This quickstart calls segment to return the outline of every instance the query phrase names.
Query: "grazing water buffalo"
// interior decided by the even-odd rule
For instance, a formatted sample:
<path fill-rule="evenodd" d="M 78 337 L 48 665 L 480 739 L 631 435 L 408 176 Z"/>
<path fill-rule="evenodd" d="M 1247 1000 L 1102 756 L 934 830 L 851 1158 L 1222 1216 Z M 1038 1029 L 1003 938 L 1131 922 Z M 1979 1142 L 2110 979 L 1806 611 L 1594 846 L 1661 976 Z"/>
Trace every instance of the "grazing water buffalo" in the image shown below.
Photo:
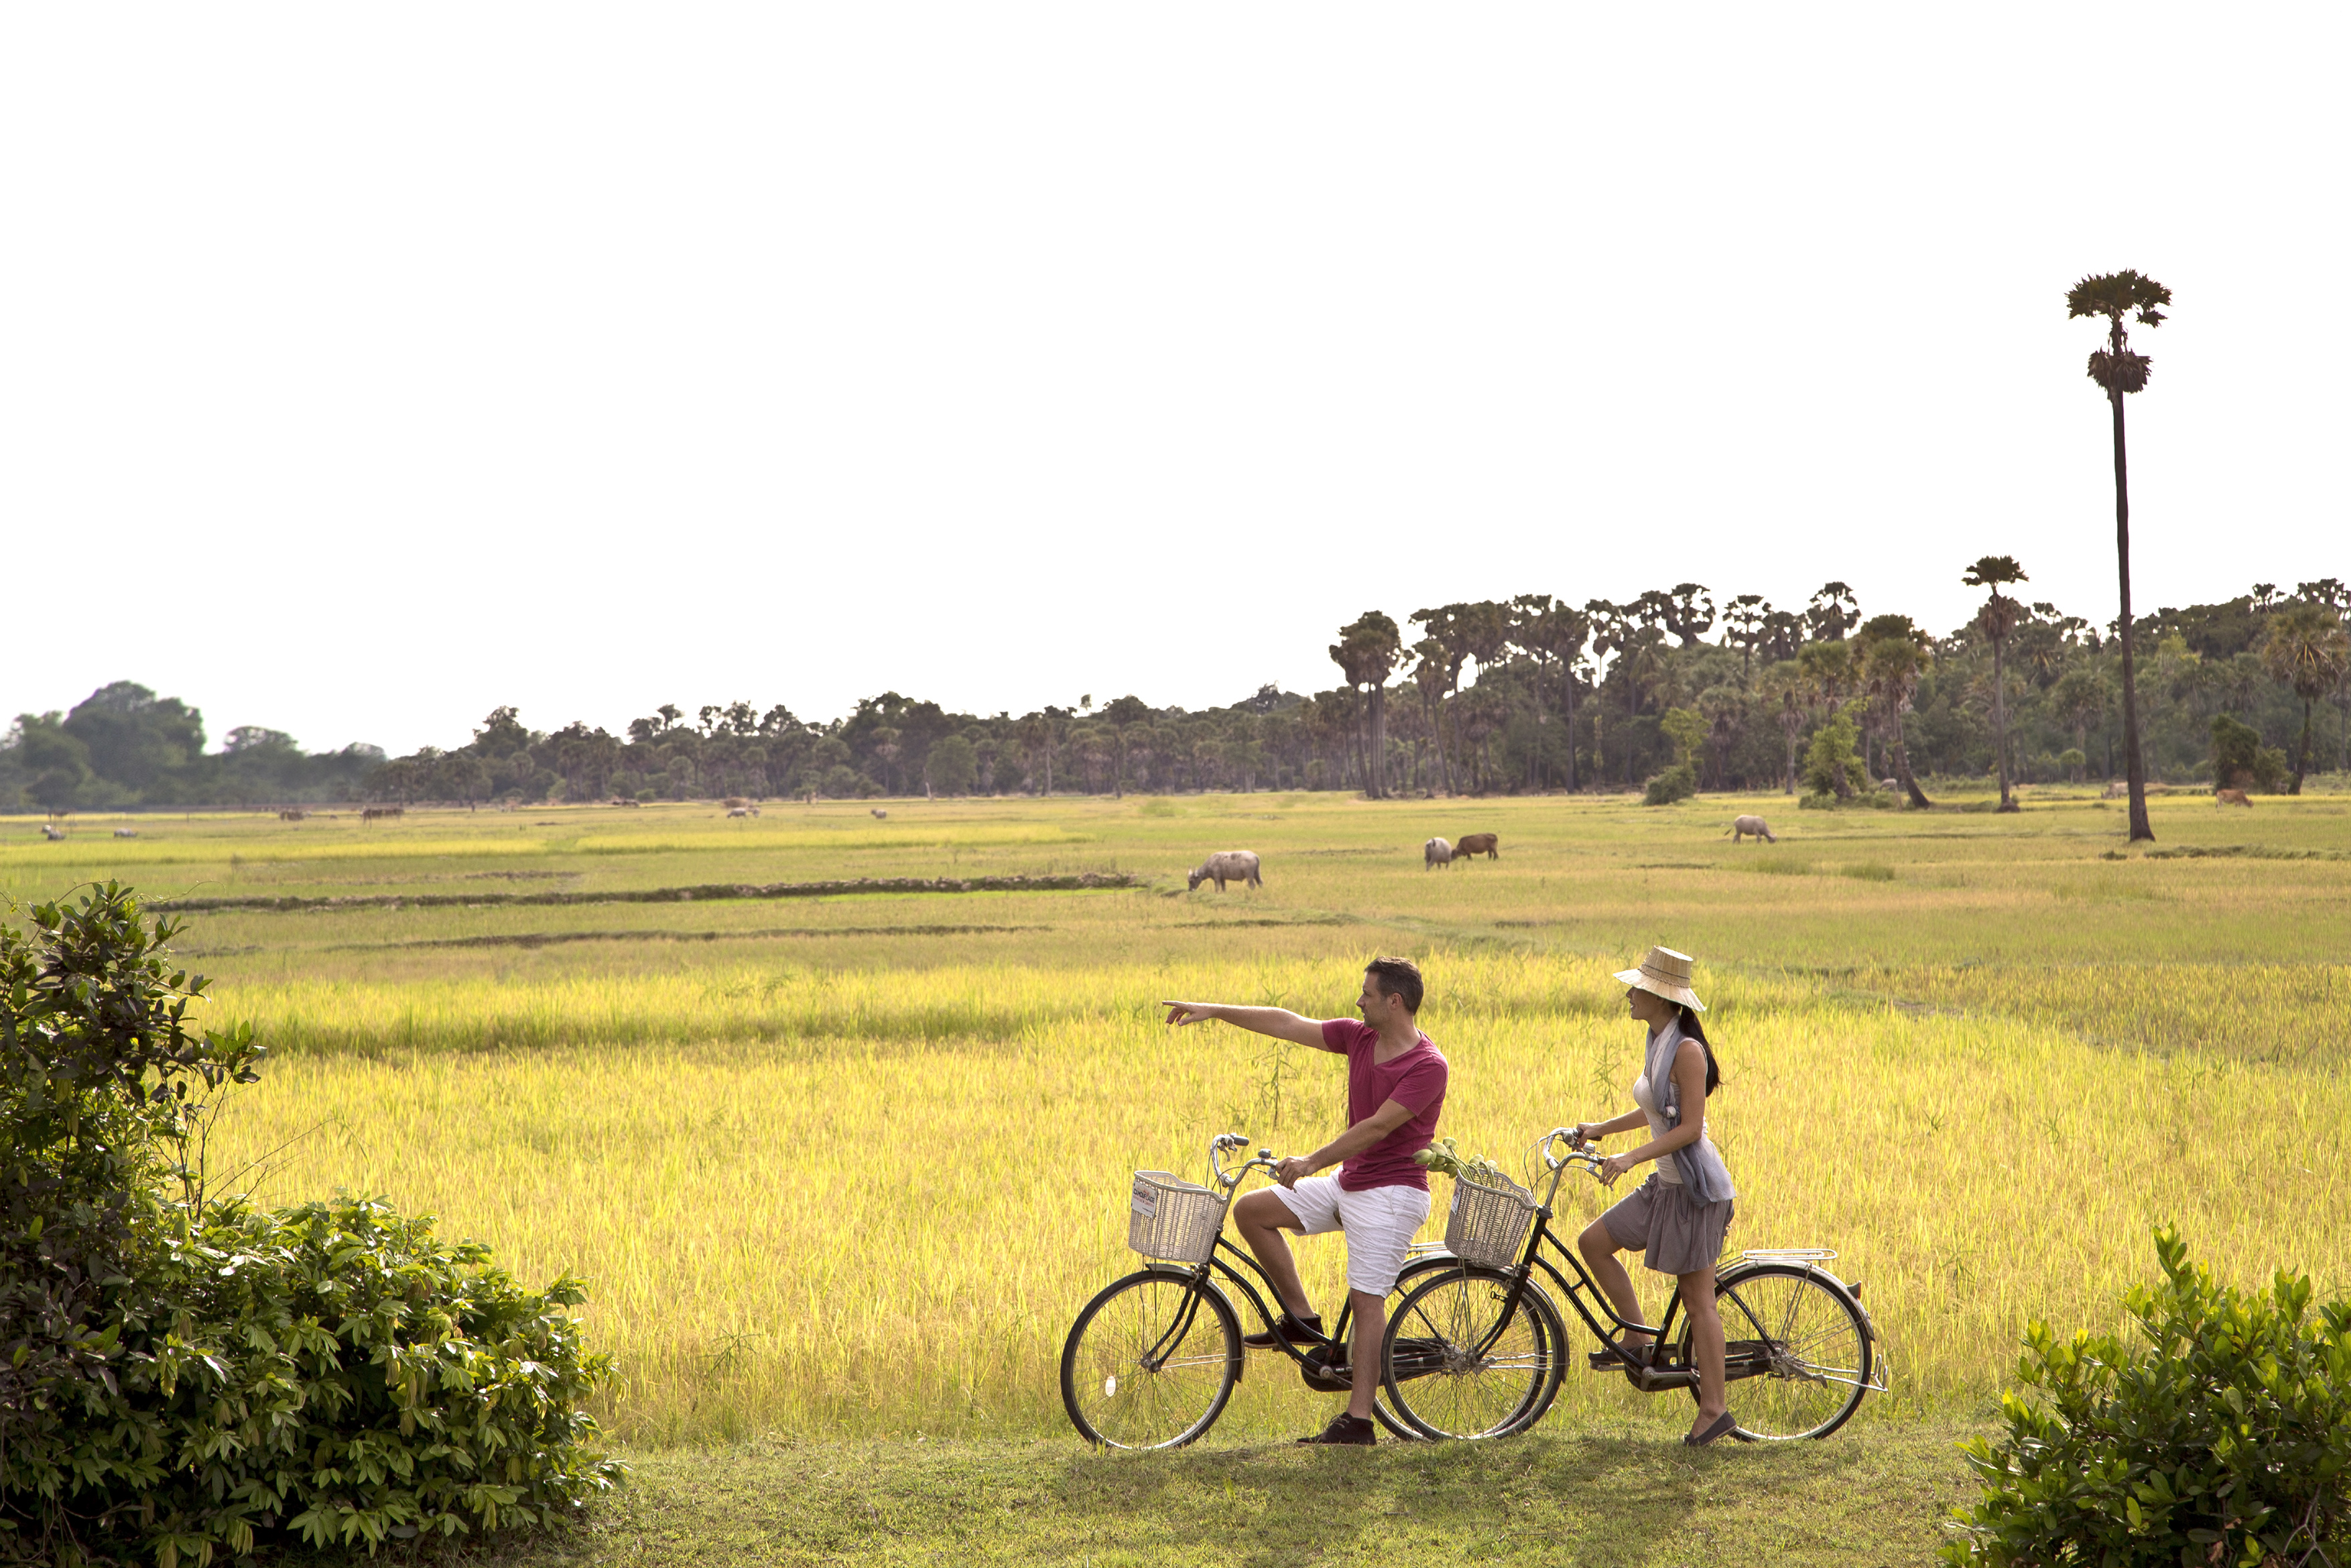
<path fill-rule="evenodd" d="M 872 808 L 870 812 L 876 820 L 886 820 L 888 814 L 886 809 Z"/>
<path fill-rule="evenodd" d="M 1252 851 L 1228 851 L 1213 853 L 1198 867 L 1189 873 L 1188 886 L 1196 890 L 1204 880 L 1214 880 L 1220 893 L 1224 891 L 1228 881 L 1240 881 L 1252 887 L 1260 887 L 1259 857 Z"/>
<path fill-rule="evenodd" d="M 50 823 L 43 823 L 41 830 L 47 841 L 57 841 L 64 840 L 67 836 L 64 831 Z"/>
<path fill-rule="evenodd" d="M 1443 866 L 1448 868 L 1455 853 L 1453 847 L 1443 837 L 1435 837 L 1426 841 L 1424 848 L 1425 870 Z"/>
<path fill-rule="evenodd" d="M 2240 789 L 2221 789 L 2215 791 L 2216 806 L 2233 804 L 2250 809 L 2252 803 L 2246 790 Z"/>
<path fill-rule="evenodd" d="M 1736 843 L 1744 841 L 1746 836 L 1751 835 L 1776 844 L 1776 838 L 1768 828 L 1764 819 L 1754 815 L 1741 815 L 1735 818 L 1730 831 Z"/>
<path fill-rule="evenodd" d="M 1482 853 L 1489 859 L 1499 859 L 1498 835 L 1491 832 L 1468 834 L 1454 845 L 1454 854 L 1460 859 Z"/>
<path fill-rule="evenodd" d="M 113 831 L 113 837 L 120 839 L 134 839 L 138 837 L 138 830 L 131 828 L 118 828 Z"/>

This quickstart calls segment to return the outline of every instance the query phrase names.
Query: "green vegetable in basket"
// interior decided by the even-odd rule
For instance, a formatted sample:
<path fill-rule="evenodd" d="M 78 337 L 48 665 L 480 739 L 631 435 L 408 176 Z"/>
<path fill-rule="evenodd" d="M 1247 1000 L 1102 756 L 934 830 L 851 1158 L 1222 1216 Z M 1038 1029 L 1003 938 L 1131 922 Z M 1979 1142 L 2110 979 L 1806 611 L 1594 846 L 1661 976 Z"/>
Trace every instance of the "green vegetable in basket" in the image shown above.
<path fill-rule="evenodd" d="M 1463 1177 L 1489 1183 L 1507 1182 L 1510 1179 L 1500 1166 L 1482 1156 L 1463 1156 L 1452 1138 L 1436 1140 L 1415 1155 L 1416 1162 L 1424 1167 L 1458 1179 Z"/>

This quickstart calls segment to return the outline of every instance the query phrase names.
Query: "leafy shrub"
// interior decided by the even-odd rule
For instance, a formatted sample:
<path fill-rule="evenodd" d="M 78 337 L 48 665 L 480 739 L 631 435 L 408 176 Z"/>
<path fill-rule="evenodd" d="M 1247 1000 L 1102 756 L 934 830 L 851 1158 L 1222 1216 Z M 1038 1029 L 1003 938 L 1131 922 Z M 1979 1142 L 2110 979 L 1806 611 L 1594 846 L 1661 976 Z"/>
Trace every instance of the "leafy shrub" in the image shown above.
<path fill-rule="evenodd" d="M 266 1531 L 338 1543 L 539 1523 L 613 1483 L 618 1469 L 588 1448 L 594 1427 L 579 1406 L 610 1364 L 582 1352 L 576 1323 L 558 1309 L 582 1299 L 570 1279 L 536 1295 L 519 1290 L 476 1245 L 434 1242 L 429 1219 L 404 1221 L 380 1204 L 345 1200 L 270 1213 L 210 1199 L 188 1148 L 215 1092 L 256 1080 L 262 1053 L 245 1029 L 197 1039 L 186 1023 L 207 982 L 168 967 L 166 946 L 180 926 L 144 917 L 131 891 L 110 883 L 71 907 L 37 906 L 29 934 L 0 929 L 0 1558 L 67 1563 L 138 1556 L 168 1567 L 255 1550 Z"/>
<path fill-rule="evenodd" d="M 1643 804 L 1650 806 L 1669 805 L 1692 797 L 1697 791 L 1697 778 L 1694 767 L 1689 762 L 1680 762 L 1648 780 Z"/>
<path fill-rule="evenodd" d="M 2227 714 L 2215 715 L 2210 727 L 2212 775 L 2215 788 L 2241 788 L 2269 794 L 2283 789 L 2292 770 L 2283 748 L 2262 747 L 2258 731 Z"/>
<path fill-rule="evenodd" d="M 1806 792 L 1841 798 L 1873 789 L 1864 759 L 1858 755 L 1858 733 L 1848 716 L 1839 712 L 1819 727 L 1807 747 L 1802 773 Z"/>
<path fill-rule="evenodd" d="M 2133 1288 L 2125 1300 L 2142 1343 L 2081 1331 L 2064 1342 L 2038 1320 L 2030 1324 L 2018 1375 L 2038 1397 L 2003 1396 L 2007 1435 L 1996 1445 L 1980 1437 L 1964 1446 L 1983 1489 L 1980 1502 L 1959 1515 L 1962 1537 L 1943 1550 L 1950 1564 L 2082 1563 L 2120 1568 L 2222 1563 L 2255 1568 L 2273 1563 L 2344 1561 L 2346 1467 L 2351 1467 L 2351 1302 L 2326 1303 L 2313 1319 L 2309 1279 L 2280 1270 L 2268 1290 L 2252 1293 L 2216 1284 L 2209 1269 L 2190 1263 L 2177 1228 L 2164 1227 L 2154 1235 L 2164 1282 Z"/>

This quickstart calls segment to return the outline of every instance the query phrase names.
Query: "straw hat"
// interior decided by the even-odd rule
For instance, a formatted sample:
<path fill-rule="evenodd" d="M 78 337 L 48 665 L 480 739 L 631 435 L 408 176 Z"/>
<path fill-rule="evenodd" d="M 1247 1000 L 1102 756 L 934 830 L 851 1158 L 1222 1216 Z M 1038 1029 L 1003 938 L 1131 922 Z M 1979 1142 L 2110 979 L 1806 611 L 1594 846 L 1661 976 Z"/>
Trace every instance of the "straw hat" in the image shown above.
<path fill-rule="evenodd" d="M 1690 986 L 1694 961 L 1689 956 L 1659 946 L 1653 946 L 1637 968 L 1616 973 L 1614 978 L 1699 1011 L 1706 1010 Z"/>

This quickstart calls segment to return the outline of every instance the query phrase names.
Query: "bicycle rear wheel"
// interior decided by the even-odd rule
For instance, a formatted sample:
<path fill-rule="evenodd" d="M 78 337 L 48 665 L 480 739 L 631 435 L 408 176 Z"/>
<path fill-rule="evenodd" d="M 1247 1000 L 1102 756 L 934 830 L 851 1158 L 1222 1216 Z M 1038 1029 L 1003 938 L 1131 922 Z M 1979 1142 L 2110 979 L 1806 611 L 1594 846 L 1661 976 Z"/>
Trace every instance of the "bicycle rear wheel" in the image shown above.
<path fill-rule="evenodd" d="M 1855 1302 L 1818 1275 L 1799 1266 L 1771 1264 L 1738 1272 L 1717 1285 L 1716 1304 L 1725 1330 L 1729 1405 L 1739 1419 L 1734 1437 L 1749 1441 L 1781 1441 L 1826 1437 L 1848 1420 L 1869 1388 L 1874 1350 L 1865 1319 Z M 1680 1364 L 1689 1365 L 1690 1332 L 1686 1317 L 1676 1347 Z"/>
<path fill-rule="evenodd" d="M 1081 1310 L 1065 1342 L 1060 1375 L 1065 1408 L 1081 1435 L 1095 1446 L 1141 1449 L 1182 1447 L 1206 1432 L 1222 1414 L 1241 1372 L 1242 1349 L 1238 1322 L 1222 1293 L 1186 1272 L 1156 1267 L 1126 1276 L 1102 1290 Z"/>
<path fill-rule="evenodd" d="M 1506 1321 L 1502 1315 L 1517 1280 L 1511 1272 L 1480 1266 L 1458 1265 L 1416 1284 L 1391 1313 L 1383 1350 L 1384 1387 L 1395 1412 L 1423 1437 L 1475 1439 L 1510 1435 L 1532 1426 L 1548 1411 L 1563 1375 L 1567 1331 L 1550 1296 L 1530 1279 Z"/>

